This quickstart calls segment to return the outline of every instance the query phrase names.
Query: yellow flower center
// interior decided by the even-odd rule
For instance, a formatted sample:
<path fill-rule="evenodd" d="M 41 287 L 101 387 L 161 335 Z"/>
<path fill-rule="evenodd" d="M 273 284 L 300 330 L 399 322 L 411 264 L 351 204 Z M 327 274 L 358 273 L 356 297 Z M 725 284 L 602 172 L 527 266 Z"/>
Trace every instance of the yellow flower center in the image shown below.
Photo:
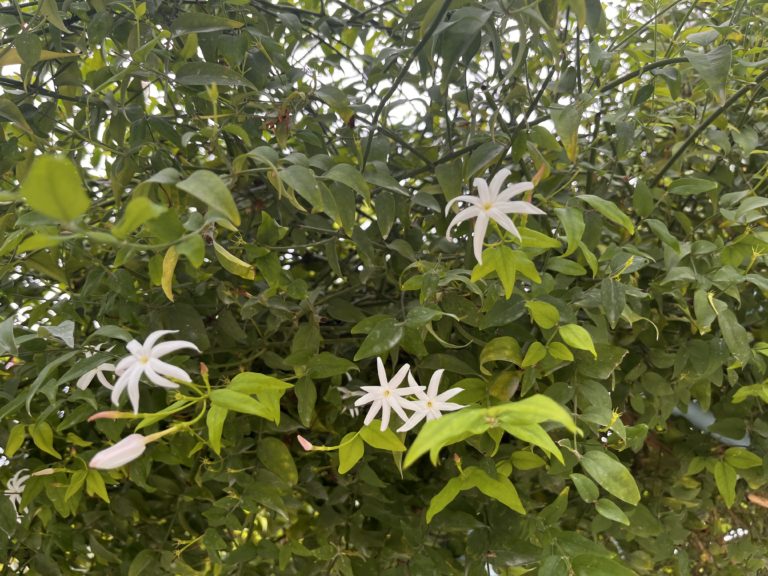
<path fill-rule="evenodd" d="M 139 357 L 139 362 L 142 364 L 146 364 L 148 363 L 150 359 L 149 356 L 143 355 Z"/>
<path fill-rule="evenodd" d="M 390 396 L 391 392 L 390 390 L 386 390 L 383 392 L 383 396 L 386 397 Z"/>
<path fill-rule="evenodd" d="M 493 208 L 493 204 L 490 202 L 486 202 L 484 203 L 483 203 L 482 207 L 486 212 Z"/>
<path fill-rule="evenodd" d="M 428 409 L 433 407 L 433 405 L 432 401 L 427 401 L 426 405 Z"/>

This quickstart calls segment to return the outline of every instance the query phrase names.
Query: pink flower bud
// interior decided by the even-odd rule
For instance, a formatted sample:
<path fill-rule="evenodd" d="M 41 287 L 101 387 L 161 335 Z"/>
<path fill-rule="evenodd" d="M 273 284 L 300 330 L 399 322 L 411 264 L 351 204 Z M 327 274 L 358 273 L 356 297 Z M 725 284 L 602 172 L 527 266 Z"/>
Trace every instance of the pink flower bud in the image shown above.
<path fill-rule="evenodd" d="M 93 457 L 89 463 L 90 468 L 103 470 L 117 468 L 126 464 L 141 456 L 145 450 L 146 438 L 140 434 L 131 434 L 120 441 L 111 447 L 99 452 Z"/>
<path fill-rule="evenodd" d="M 88 423 L 99 419 L 111 418 L 109 419 L 130 418 L 136 417 L 133 413 L 129 413 L 112 410 L 108 411 L 104 411 L 98 412 L 92 415 L 88 419 Z"/>
<path fill-rule="evenodd" d="M 306 451 L 312 451 L 314 448 L 313 444 L 306 439 L 300 435 L 297 435 L 297 439 L 302 448 Z"/>

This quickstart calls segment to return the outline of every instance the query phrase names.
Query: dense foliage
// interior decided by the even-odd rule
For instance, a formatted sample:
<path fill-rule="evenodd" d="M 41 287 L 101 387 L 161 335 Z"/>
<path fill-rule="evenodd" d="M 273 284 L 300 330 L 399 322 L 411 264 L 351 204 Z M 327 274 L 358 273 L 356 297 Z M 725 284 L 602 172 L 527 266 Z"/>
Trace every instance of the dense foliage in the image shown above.
<path fill-rule="evenodd" d="M 755 0 L 719 2 L 560 0 L 280 0 L 45 0 L 0 2 L 0 312 L 2 481 L 9 497 L 0 499 L 0 563 L 5 573 L 56 574 L 503 574 L 578 575 L 767 573 L 768 473 L 766 275 L 765 4 Z M 363 386 L 377 386 L 379 356 L 389 379 L 407 363 L 421 386 L 442 369 L 441 390 L 464 389 L 450 400 L 466 407 L 403 433 L 394 412 L 387 431 L 362 424 L 368 406 L 354 406 Z M 521 198 L 546 213 L 512 217 L 522 240 L 492 220 L 480 264 L 474 254 L 474 219 L 445 234 L 461 203 L 444 212 L 447 202 L 508 167 L 508 183 L 534 182 Z M 116 364 L 156 330 L 177 330 L 162 337 L 192 343 L 165 355 L 181 388 L 167 389 L 142 376 L 137 415 L 125 394 L 116 408 L 100 377 L 113 384 L 117 374 L 91 372 L 103 363 Z M 113 469 L 114 452 L 93 456 L 123 439 L 130 463 Z M 123 366 L 145 365 L 139 352 Z"/>

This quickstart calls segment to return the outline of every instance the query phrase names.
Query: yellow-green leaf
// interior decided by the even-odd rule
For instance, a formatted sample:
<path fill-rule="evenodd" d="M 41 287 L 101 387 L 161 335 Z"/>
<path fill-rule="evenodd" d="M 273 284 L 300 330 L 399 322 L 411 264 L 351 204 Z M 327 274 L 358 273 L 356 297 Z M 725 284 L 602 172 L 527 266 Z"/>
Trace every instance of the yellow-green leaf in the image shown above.
<path fill-rule="evenodd" d="M 51 218 L 63 221 L 71 221 L 82 215 L 90 207 L 90 200 L 87 195 L 76 167 L 69 159 L 58 156 L 40 156 L 35 159 L 20 189 L 21 194 L 33 210 Z"/>

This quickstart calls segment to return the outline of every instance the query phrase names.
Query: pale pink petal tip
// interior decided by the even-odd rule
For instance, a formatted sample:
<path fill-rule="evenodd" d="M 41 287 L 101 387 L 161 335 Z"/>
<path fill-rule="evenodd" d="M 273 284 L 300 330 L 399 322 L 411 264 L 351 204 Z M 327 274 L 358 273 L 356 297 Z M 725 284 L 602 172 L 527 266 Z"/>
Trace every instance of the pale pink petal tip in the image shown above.
<path fill-rule="evenodd" d="M 140 434 L 131 434 L 120 441 L 111 447 L 99 452 L 93 457 L 89 463 L 89 468 L 107 470 L 120 467 L 138 458 L 144 453 L 146 445 L 146 438 Z"/>
<path fill-rule="evenodd" d="M 297 439 L 302 448 L 306 451 L 312 451 L 314 448 L 313 444 L 306 439 L 300 435 L 297 435 Z"/>

